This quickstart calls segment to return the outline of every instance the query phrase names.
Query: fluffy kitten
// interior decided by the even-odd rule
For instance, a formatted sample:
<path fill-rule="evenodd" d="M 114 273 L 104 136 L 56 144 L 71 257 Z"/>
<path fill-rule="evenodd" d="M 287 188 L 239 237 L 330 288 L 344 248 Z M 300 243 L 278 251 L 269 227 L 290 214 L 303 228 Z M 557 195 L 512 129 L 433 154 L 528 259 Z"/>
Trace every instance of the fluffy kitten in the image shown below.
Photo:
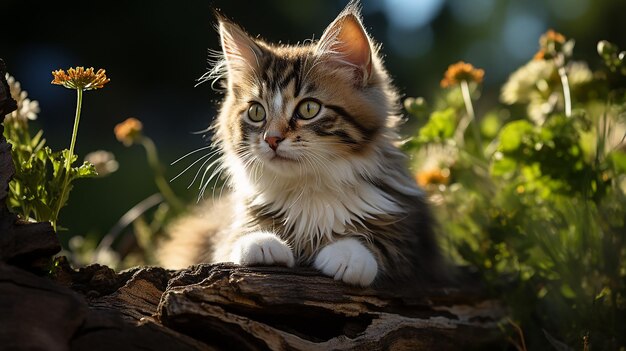
<path fill-rule="evenodd" d="M 438 274 L 440 266 L 439 256 L 433 233 L 433 222 L 422 193 L 405 168 L 405 157 L 397 147 L 398 96 L 384 67 L 376 45 L 363 28 L 357 3 L 351 2 L 327 28 L 319 41 L 296 45 L 275 45 L 249 36 L 241 27 L 218 15 L 223 57 L 213 71 L 214 76 L 223 78 L 226 94 L 214 127 L 214 143 L 220 149 L 231 192 L 212 206 L 199 209 L 197 214 L 176 224 L 171 231 L 172 235 L 158 255 L 165 266 L 182 267 L 195 263 L 229 261 L 245 265 L 311 265 L 327 275 L 351 284 L 369 286 L 374 280 L 398 282 Z"/>

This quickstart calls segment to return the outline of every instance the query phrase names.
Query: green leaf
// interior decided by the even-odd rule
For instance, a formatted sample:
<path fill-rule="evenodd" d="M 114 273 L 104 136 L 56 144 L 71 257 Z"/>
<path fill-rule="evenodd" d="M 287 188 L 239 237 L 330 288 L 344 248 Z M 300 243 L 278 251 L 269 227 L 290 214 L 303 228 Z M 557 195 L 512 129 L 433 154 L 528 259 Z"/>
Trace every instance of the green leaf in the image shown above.
<path fill-rule="evenodd" d="M 565 298 L 572 299 L 576 297 L 576 294 L 572 288 L 567 284 L 562 284 L 560 288 L 560 291 L 561 293 Z"/>
<path fill-rule="evenodd" d="M 81 166 L 75 169 L 77 173 L 77 178 L 88 178 L 97 176 L 98 174 L 93 164 L 87 161 L 85 161 Z"/>
<path fill-rule="evenodd" d="M 505 156 L 501 158 L 496 160 L 492 164 L 491 171 L 492 175 L 497 176 L 508 178 L 513 175 L 517 168 L 517 163 L 515 159 Z"/>
<path fill-rule="evenodd" d="M 37 149 L 37 147 L 40 143 L 41 139 L 42 141 L 43 131 L 41 130 L 32 138 L 31 142 L 31 146 L 33 146 L 33 148 Z"/>
<path fill-rule="evenodd" d="M 503 127 L 500 133 L 500 139 L 499 150 L 503 152 L 513 152 L 519 149 L 522 143 L 524 136 L 533 132 L 534 126 L 529 122 L 525 120 L 521 120 L 517 121 L 514 121 L 507 124 Z"/>
<path fill-rule="evenodd" d="M 497 134 L 501 126 L 501 120 L 497 113 L 490 113 L 481 119 L 480 124 L 480 128 L 482 135 L 490 139 L 494 138 Z"/>
<path fill-rule="evenodd" d="M 420 130 L 418 136 L 418 141 L 423 143 L 432 142 L 440 142 L 453 137 L 457 122 L 457 118 L 455 110 L 452 108 L 446 108 L 448 109 L 433 112 L 430 117 L 428 122 Z"/>
<path fill-rule="evenodd" d="M 610 159 L 613 166 L 616 172 L 622 174 L 626 173 L 626 153 L 619 151 L 615 151 L 611 153 L 610 154 Z"/>

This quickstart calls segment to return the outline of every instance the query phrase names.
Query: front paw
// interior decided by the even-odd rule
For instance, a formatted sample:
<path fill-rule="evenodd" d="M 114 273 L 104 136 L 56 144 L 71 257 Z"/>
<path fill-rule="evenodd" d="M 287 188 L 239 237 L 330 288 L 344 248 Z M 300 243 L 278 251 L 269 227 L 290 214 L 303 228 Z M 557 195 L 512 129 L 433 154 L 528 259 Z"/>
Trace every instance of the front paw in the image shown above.
<path fill-rule="evenodd" d="M 335 242 L 323 248 L 316 257 L 314 263 L 314 267 L 326 275 L 333 277 L 336 280 L 341 280 L 346 283 L 366 287 L 370 285 L 374 280 L 378 271 L 378 265 L 372 253 L 362 244 L 358 240 L 351 238 L 347 238 Z"/>
<path fill-rule="evenodd" d="M 285 265 L 289 267 L 294 267 L 294 257 L 292 252 L 288 245 L 274 234 L 269 232 L 253 232 L 242 237 L 235 243 L 230 258 L 232 262 L 242 265 L 253 265 L 257 264 L 270 265 Z"/>

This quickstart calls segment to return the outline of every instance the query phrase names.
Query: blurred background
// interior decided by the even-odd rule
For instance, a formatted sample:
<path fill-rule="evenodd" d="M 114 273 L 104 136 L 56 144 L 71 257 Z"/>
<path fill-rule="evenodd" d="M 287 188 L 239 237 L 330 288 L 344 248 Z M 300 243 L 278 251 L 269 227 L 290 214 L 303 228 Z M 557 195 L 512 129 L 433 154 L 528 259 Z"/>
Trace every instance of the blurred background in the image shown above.
<path fill-rule="evenodd" d="M 167 163 L 207 143 L 202 133 L 192 133 L 206 129 L 215 115 L 215 104 L 221 97 L 207 83 L 194 87 L 196 81 L 208 68 L 207 49 L 220 49 L 211 9 L 218 8 L 250 32 L 273 42 L 294 43 L 310 38 L 318 38 L 348 1 L 327 0 L 211 1 L 204 0 L 133 2 L 76 1 L 48 2 L 17 0 L 3 0 L 0 9 L 4 22 L 0 47 L 0 57 L 4 58 L 12 75 L 19 81 L 32 99 L 40 101 L 41 112 L 33 128 L 44 130 L 48 145 L 57 150 L 68 147 L 75 109 L 75 92 L 51 85 L 51 71 L 79 65 L 105 69 L 111 81 L 103 90 L 85 93 L 77 150 L 79 157 L 98 149 L 113 151 L 119 163 L 119 170 L 108 177 L 77 181 L 68 205 L 61 213 L 61 224 L 70 230 L 62 233 L 63 241 L 74 235 L 104 235 L 129 208 L 157 191 L 143 149 L 137 146 L 126 148 L 114 138 L 113 127 L 128 117 L 136 117 L 144 122 L 144 134 L 151 137 L 157 145 L 163 162 Z M 575 56 L 597 66 L 596 42 L 606 39 L 626 48 L 626 22 L 622 18 L 626 10 L 626 1 L 610 0 L 389 0 L 362 0 L 364 21 L 370 34 L 381 44 L 387 67 L 401 92 L 406 96 L 432 97 L 447 66 L 459 60 L 464 60 L 486 70 L 483 95 L 477 106 L 480 115 L 481 106 L 492 106 L 498 101 L 499 88 L 513 70 L 529 60 L 537 50 L 539 36 L 550 27 L 576 40 Z M 197 188 L 186 189 L 194 171 L 172 183 L 178 196 L 190 202 L 195 200 Z M 185 165 L 167 166 L 167 176 L 172 179 Z"/>

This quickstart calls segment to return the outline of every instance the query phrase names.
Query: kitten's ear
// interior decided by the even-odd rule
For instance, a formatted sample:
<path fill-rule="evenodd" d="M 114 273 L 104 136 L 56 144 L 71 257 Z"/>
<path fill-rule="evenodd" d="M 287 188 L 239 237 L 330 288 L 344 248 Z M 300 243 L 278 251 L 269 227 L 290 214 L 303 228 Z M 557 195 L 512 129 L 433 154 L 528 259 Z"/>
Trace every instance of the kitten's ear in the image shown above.
<path fill-rule="evenodd" d="M 229 75 L 244 73 L 249 73 L 257 69 L 263 52 L 257 43 L 238 25 L 228 20 L 220 15 L 218 18 L 218 29 L 220 36 L 222 49 L 227 65 Z"/>
<path fill-rule="evenodd" d="M 372 52 L 370 40 L 361 22 L 358 6 L 355 2 L 351 2 L 333 22 L 328 26 L 317 45 L 317 54 L 323 57 L 327 57 L 331 60 L 351 66 L 355 67 L 358 73 L 358 77 L 362 79 L 361 83 L 365 84 L 368 80 L 371 74 L 372 66 Z"/>

